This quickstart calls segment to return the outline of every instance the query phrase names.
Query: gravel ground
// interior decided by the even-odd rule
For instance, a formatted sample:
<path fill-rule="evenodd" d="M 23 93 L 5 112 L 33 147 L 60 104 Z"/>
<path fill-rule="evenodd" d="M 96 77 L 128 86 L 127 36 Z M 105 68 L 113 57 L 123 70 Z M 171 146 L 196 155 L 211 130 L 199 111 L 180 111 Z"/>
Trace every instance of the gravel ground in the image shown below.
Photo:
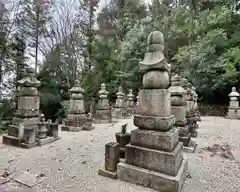
<path fill-rule="evenodd" d="M 103 177 L 97 175 L 97 170 L 104 165 L 104 149 L 106 142 L 115 141 L 115 133 L 120 131 L 120 126 L 127 121 L 130 129 L 134 129 L 132 123 L 132 119 L 118 121 L 115 125 L 109 124 L 102 124 L 95 125 L 95 130 L 88 132 L 83 131 L 75 133 L 69 132 L 61 132 L 60 135 L 62 138 L 54 143 L 41 147 L 36 147 L 29 150 L 7 146 L 0 144 L 0 168 L 7 168 L 11 171 L 29 171 L 30 173 L 37 174 L 43 173 L 46 176 L 44 180 L 32 189 L 36 192 L 152 192 L 152 190 L 117 180 L 113 180 Z M 192 154 L 184 154 L 188 157 L 189 171 L 189 175 L 183 187 L 183 192 L 240 192 L 240 128 L 238 125 L 240 121 L 236 120 L 229 120 L 219 117 L 203 117 L 198 130 L 199 134 L 197 139 L 198 147 L 196 153 Z M 229 143 L 232 148 L 236 161 L 231 161 L 216 155 L 211 157 L 209 152 L 200 149 L 216 143 L 220 144 L 224 142 Z"/>

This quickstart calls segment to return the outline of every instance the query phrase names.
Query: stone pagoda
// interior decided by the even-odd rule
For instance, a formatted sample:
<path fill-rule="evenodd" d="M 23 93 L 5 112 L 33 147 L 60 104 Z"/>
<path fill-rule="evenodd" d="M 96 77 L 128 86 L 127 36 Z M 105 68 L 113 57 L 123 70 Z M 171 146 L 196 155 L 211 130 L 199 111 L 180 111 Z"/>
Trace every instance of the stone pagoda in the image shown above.
<path fill-rule="evenodd" d="M 196 147 L 196 142 L 192 142 L 191 139 L 191 134 L 189 131 L 189 126 L 187 125 L 185 107 L 185 101 L 186 91 L 182 87 L 181 77 L 177 75 L 176 75 L 172 77 L 171 82 L 171 86 L 168 90 L 170 91 L 171 95 L 171 112 L 175 117 L 175 125 L 179 130 L 179 141 L 181 141 L 182 142 L 184 146 L 184 150 L 188 152 L 194 152 Z"/>
<path fill-rule="evenodd" d="M 171 113 L 171 94 L 167 89 L 169 85 L 169 75 L 171 66 L 166 61 L 163 53 L 164 49 L 164 38 L 162 33 L 158 31 L 154 31 L 149 34 L 148 39 L 148 45 L 144 60 L 139 63 L 140 70 L 144 72 L 143 81 L 143 89 L 139 92 L 140 100 L 140 105 L 139 112 L 134 117 L 134 124 L 138 129 L 131 131 L 131 144 L 127 145 L 125 150 L 125 163 L 119 163 L 117 168 L 118 176 L 121 180 L 149 187 L 162 192 L 180 192 L 186 176 L 187 170 L 187 161 L 183 156 L 183 146 L 182 142 L 179 142 L 179 130 L 173 126 L 175 123 L 175 118 Z"/>
<path fill-rule="evenodd" d="M 138 92 L 138 96 L 137 94 L 136 98 L 135 111 L 134 109 L 135 115 L 137 113 L 140 106 L 140 97 Z"/>
<path fill-rule="evenodd" d="M 92 118 L 87 116 L 85 112 L 84 105 L 84 100 L 83 96 L 85 92 L 83 88 L 81 88 L 79 80 L 75 80 L 74 86 L 70 89 L 70 98 L 69 109 L 68 113 L 67 118 L 65 121 L 65 126 L 62 127 L 62 131 L 68 131 L 77 132 L 83 130 L 90 130 L 93 128 L 92 125 Z"/>
<path fill-rule="evenodd" d="M 117 119 L 121 119 L 124 118 L 123 114 L 125 109 L 124 108 L 124 95 L 126 94 L 124 94 L 121 86 L 120 86 L 117 93 L 116 92 L 117 98 L 116 103 L 114 108 L 115 112 L 115 115 Z"/>
<path fill-rule="evenodd" d="M 101 85 L 101 90 L 99 92 L 99 98 L 96 113 L 95 119 L 95 123 L 111 123 L 112 119 L 111 114 L 111 109 L 109 104 L 108 95 L 108 91 L 106 90 L 106 86 L 103 82 Z"/>
<path fill-rule="evenodd" d="M 193 112 L 196 119 L 196 121 L 201 121 L 201 118 L 198 106 L 198 94 L 196 93 L 196 89 L 193 85 L 192 87 L 193 97 Z"/>
<path fill-rule="evenodd" d="M 228 110 L 227 118 L 232 119 L 240 119 L 240 115 L 239 100 L 239 96 L 240 96 L 238 92 L 237 92 L 235 87 L 232 87 L 232 92 L 228 95 L 230 99 Z"/>
<path fill-rule="evenodd" d="M 57 133 L 56 137 L 49 137 L 49 134 L 52 134 L 52 131 L 48 131 L 46 122 L 40 122 L 40 114 L 39 110 L 40 100 L 38 90 L 39 85 L 40 87 L 40 82 L 36 78 L 33 69 L 27 69 L 26 76 L 22 79 L 18 81 L 19 89 L 17 95 L 18 99 L 17 104 L 18 108 L 15 113 L 16 117 L 12 120 L 12 125 L 9 125 L 8 130 L 8 135 L 3 136 L 3 144 L 13 145 L 18 147 L 29 148 L 35 147 L 37 145 L 43 145 L 54 141 L 59 138 Z M 53 131 L 59 131 L 58 130 Z"/>
<path fill-rule="evenodd" d="M 132 117 L 132 116 L 134 112 L 134 97 L 132 89 L 130 89 L 129 91 L 129 95 L 128 93 L 127 98 L 126 111 L 127 109 L 126 113 L 127 112 L 126 116 L 128 117 Z"/>
<path fill-rule="evenodd" d="M 191 89 L 191 85 L 188 81 L 187 79 L 183 78 L 182 81 L 182 87 L 185 89 L 187 93 L 185 99 L 185 104 L 186 116 L 187 124 L 189 128 L 189 130 L 191 134 L 191 136 L 193 136 L 196 128 L 196 123 L 195 118 L 192 113 L 193 99 L 192 91 Z"/>

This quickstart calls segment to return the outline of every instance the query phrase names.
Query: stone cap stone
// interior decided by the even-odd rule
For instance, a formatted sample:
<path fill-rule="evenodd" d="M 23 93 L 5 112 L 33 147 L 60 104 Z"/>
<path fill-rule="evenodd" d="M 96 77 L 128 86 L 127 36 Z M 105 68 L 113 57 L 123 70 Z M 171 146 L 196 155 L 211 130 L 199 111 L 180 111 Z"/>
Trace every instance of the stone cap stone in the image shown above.
<path fill-rule="evenodd" d="M 240 96 L 238 92 L 236 91 L 236 87 L 232 87 L 232 92 L 227 96 L 232 97 L 239 97 Z"/>
<path fill-rule="evenodd" d="M 80 81 L 79 80 L 75 80 L 74 85 L 70 90 L 71 93 L 79 93 L 84 94 L 85 93 L 84 89 L 80 86 Z"/>
<path fill-rule="evenodd" d="M 99 98 L 107 98 L 108 92 L 106 89 L 106 86 L 103 82 L 101 85 L 101 88 L 99 92 L 98 91 L 99 95 Z"/>
<path fill-rule="evenodd" d="M 23 77 L 20 81 L 19 79 L 18 84 L 22 86 L 23 87 L 39 87 L 41 83 L 37 79 L 35 76 L 34 70 L 32 68 L 28 68 L 26 71 L 26 73 L 27 73 L 25 77 Z"/>
<path fill-rule="evenodd" d="M 139 70 L 143 72 L 145 72 L 152 69 L 156 69 L 165 70 L 169 72 L 170 72 L 171 65 L 169 64 L 165 61 L 164 52 L 164 38 L 163 34 L 159 31 L 153 31 L 148 35 L 147 42 L 147 50 L 145 54 L 145 56 L 143 60 L 139 62 Z"/>

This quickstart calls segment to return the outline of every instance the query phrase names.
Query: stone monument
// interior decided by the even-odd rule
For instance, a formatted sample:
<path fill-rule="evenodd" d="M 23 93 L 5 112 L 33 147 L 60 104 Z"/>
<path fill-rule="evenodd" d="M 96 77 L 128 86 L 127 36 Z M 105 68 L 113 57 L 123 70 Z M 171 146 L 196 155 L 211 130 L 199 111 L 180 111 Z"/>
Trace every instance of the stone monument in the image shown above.
<path fill-rule="evenodd" d="M 112 122 L 111 111 L 111 107 L 109 105 L 108 95 L 108 91 L 106 90 L 106 86 L 103 82 L 101 85 L 101 90 L 99 92 L 99 98 L 96 113 L 95 119 L 95 123 L 110 123 Z"/>
<path fill-rule="evenodd" d="M 8 130 L 8 135 L 3 136 L 3 144 L 7 144 L 20 147 L 27 148 L 31 148 L 37 145 L 43 145 L 55 141 L 55 137 L 49 137 L 47 134 L 48 131 L 45 125 L 44 119 L 40 123 L 40 114 L 39 107 L 40 103 L 39 98 L 38 88 L 41 82 L 36 79 L 33 69 L 27 69 L 27 73 L 25 77 L 18 81 L 19 89 L 17 94 L 18 100 L 18 108 L 15 113 L 16 117 L 12 120 L 12 125 L 9 125 Z"/>
<path fill-rule="evenodd" d="M 124 94 L 121 86 L 120 86 L 117 93 L 116 92 L 117 98 L 116 103 L 114 108 L 115 112 L 115 115 L 117 119 L 123 119 L 124 117 L 124 115 L 123 114 L 125 109 L 124 108 Z"/>
<path fill-rule="evenodd" d="M 193 101 L 193 97 L 191 88 L 191 84 L 189 83 L 187 79 L 183 78 L 182 81 L 182 86 L 186 91 L 187 93 L 185 99 L 185 106 L 186 114 L 187 124 L 189 128 L 189 130 L 191 134 L 191 136 L 195 136 L 196 132 L 196 130 L 195 132 L 197 126 L 196 124 L 195 117 L 192 112 Z"/>
<path fill-rule="evenodd" d="M 230 99 L 228 110 L 227 118 L 232 119 L 240 119 L 240 115 L 239 100 L 239 93 L 237 92 L 235 87 L 232 87 L 232 92 L 228 95 Z"/>
<path fill-rule="evenodd" d="M 148 39 L 148 48 L 144 60 L 139 63 L 140 70 L 144 72 L 143 81 L 143 88 L 140 92 L 140 108 L 138 113 L 134 117 L 134 124 L 138 129 L 131 131 L 131 144 L 127 145 L 125 150 L 125 163 L 119 163 L 117 168 L 118 176 L 121 180 L 149 187 L 162 192 L 180 192 L 186 176 L 187 170 L 187 161 L 183 156 L 183 144 L 179 140 L 179 130 L 173 126 L 175 123 L 175 117 L 171 113 L 171 97 L 170 93 L 167 89 L 169 85 L 169 80 L 170 66 L 166 61 L 163 54 L 164 48 L 164 38 L 162 33 L 158 31 L 154 31 L 149 34 Z"/>
<path fill-rule="evenodd" d="M 196 121 L 201 121 L 201 118 L 198 106 L 198 94 L 196 93 L 196 89 L 193 85 L 192 87 L 193 95 L 193 112 L 196 119 Z"/>
<path fill-rule="evenodd" d="M 126 116 L 128 117 L 132 117 L 132 116 L 134 112 L 134 97 L 132 89 L 130 89 L 129 94 L 127 96 L 127 112 Z"/>
<path fill-rule="evenodd" d="M 68 113 L 67 118 L 65 121 L 65 125 L 63 126 L 62 127 L 62 131 L 68 131 L 77 132 L 83 130 L 90 130 L 93 128 L 92 125 L 92 118 L 87 116 L 85 112 L 84 106 L 84 102 L 83 95 L 85 92 L 83 88 L 81 88 L 79 80 L 75 80 L 74 86 L 70 89 L 70 98 L 69 109 Z"/>

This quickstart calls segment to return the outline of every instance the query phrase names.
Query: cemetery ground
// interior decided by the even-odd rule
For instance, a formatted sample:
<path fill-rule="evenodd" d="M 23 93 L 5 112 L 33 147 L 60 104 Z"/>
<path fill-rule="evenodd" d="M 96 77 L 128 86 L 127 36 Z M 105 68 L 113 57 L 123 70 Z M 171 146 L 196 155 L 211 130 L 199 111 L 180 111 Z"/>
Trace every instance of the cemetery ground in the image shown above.
<path fill-rule="evenodd" d="M 118 180 L 114 180 L 100 176 L 96 173 L 104 164 L 104 159 L 105 143 L 115 141 L 115 133 L 120 131 L 121 127 L 124 123 L 128 123 L 128 132 L 134 128 L 132 119 L 123 119 L 114 124 L 94 124 L 95 129 L 91 131 L 71 132 L 60 132 L 61 139 L 51 144 L 41 147 L 36 147 L 28 150 L 0 144 L 0 173 L 6 177 L 0 179 L 0 191 L 13 191 L 60 192 L 150 192 L 155 190 L 153 190 L 132 184 Z M 240 133 L 239 120 L 231 120 L 220 117 L 202 117 L 202 121 L 199 124 L 198 135 L 197 140 L 198 146 L 195 153 L 184 153 L 188 158 L 188 173 L 186 181 L 183 187 L 183 192 L 239 192 L 240 186 Z M 11 181 L 6 182 L 6 180 L 16 173 L 21 173 L 21 171 L 27 172 L 38 176 L 36 180 L 37 184 L 30 188 Z M 234 159 L 230 159 L 222 156 L 222 154 L 212 152 L 210 147 L 215 144 L 223 144 L 228 143 L 231 147 L 231 151 L 234 155 Z M 28 179 L 31 184 L 31 176 Z"/>

